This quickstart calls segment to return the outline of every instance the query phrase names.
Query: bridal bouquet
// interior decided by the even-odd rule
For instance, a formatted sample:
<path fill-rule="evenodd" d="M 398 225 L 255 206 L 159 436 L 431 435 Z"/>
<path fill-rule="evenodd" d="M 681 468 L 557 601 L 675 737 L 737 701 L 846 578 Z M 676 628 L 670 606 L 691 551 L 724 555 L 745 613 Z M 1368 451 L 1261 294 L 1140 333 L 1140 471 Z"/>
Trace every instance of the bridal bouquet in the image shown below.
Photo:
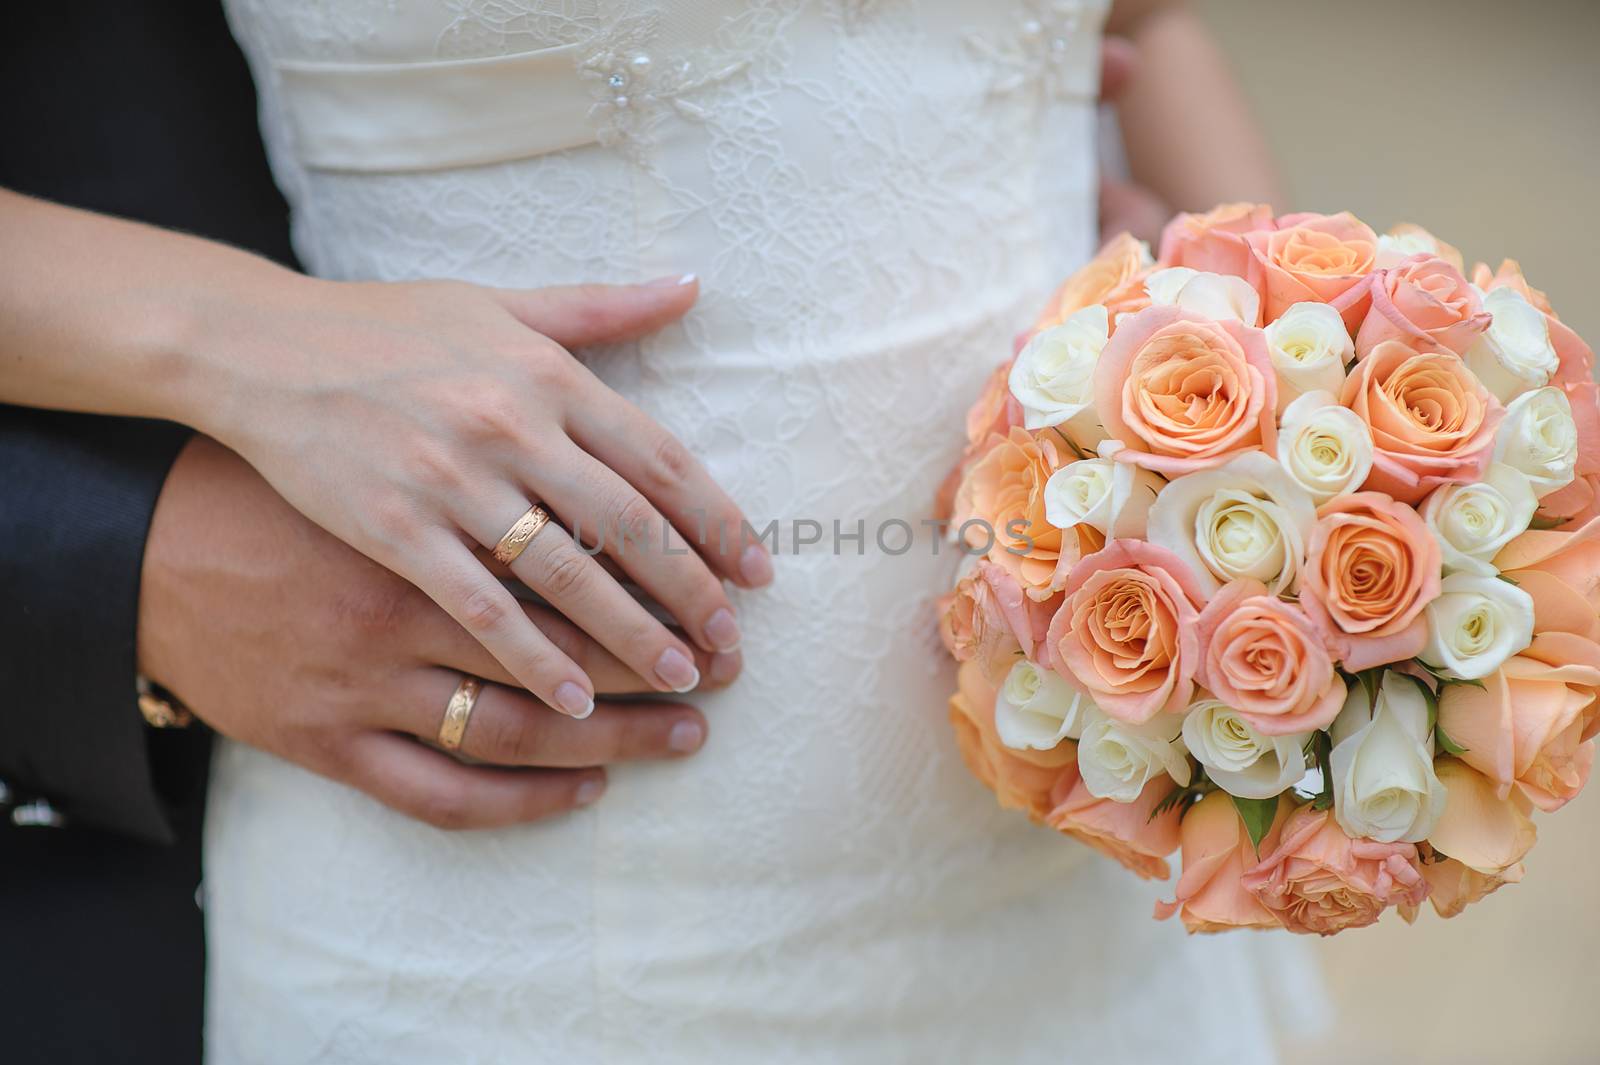
<path fill-rule="evenodd" d="M 1157 917 L 1178 914 L 1190 932 L 1268 926 L 1325 934 L 1372 923 L 1392 904 L 1410 921 L 1426 898 L 1445 918 L 1520 877 L 1536 834 L 1530 812 L 1560 809 L 1587 781 L 1600 725 L 1600 414 L 1590 351 L 1511 261 L 1466 272 L 1458 251 L 1414 225 L 1380 235 L 1349 214 L 1273 216 L 1268 208 L 1239 203 L 1171 222 L 1154 262 L 1146 245 L 1124 234 L 1066 282 L 1012 360 L 996 370 L 967 418 L 969 447 L 951 482 L 949 518 L 971 562 L 941 606 L 941 633 L 961 668 L 950 715 L 968 766 L 1002 803 L 1110 855 L 1144 878 L 1169 876 L 1167 856 L 1181 849 L 1182 873 Z"/>

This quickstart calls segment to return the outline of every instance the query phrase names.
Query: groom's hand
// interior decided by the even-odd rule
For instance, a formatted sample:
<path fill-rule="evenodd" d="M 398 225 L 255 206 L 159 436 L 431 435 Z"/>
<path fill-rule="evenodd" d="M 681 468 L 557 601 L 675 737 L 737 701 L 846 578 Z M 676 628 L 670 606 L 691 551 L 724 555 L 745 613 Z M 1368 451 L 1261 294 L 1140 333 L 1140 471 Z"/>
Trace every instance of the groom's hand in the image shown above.
<path fill-rule="evenodd" d="M 578 629 L 550 611 L 528 605 L 533 622 L 592 677 L 601 699 L 590 718 L 577 720 L 553 711 L 520 689 L 482 646 L 415 588 L 315 526 L 284 502 L 245 462 L 209 439 L 195 438 L 176 461 L 154 514 L 143 567 L 138 636 L 140 671 L 171 691 L 217 731 L 355 787 L 412 816 L 444 828 L 486 827 L 533 820 L 592 802 L 604 789 L 606 762 L 679 757 L 699 750 L 707 727 L 699 710 L 674 702 L 606 702 L 605 694 L 650 693 L 655 689 Z M 424 744 L 437 738 L 445 708 L 464 672 L 486 679 L 459 750 L 484 765 L 468 765 Z M 697 655 L 704 689 L 728 683 L 740 669 L 738 654 Z"/>

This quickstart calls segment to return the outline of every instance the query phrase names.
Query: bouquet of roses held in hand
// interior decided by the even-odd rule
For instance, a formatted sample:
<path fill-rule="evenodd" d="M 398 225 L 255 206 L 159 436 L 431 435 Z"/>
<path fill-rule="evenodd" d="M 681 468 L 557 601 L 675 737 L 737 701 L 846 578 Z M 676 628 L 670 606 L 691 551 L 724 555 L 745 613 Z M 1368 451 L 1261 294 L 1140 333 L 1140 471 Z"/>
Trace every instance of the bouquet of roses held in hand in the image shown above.
<path fill-rule="evenodd" d="M 1414 225 L 1379 236 L 1352 215 L 1273 214 L 1243 203 L 1173 220 L 1154 262 L 1144 244 L 1122 235 L 1062 286 L 1014 358 L 996 371 L 968 417 L 969 448 L 954 476 L 950 518 L 974 561 L 942 604 L 942 634 L 961 671 L 950 714 L 969 768 L 1009 807 L 1107 853 L 1143 877 L 1167 877 L 1167 855 L 1182 848 L 1175 900 L 1157 906 L 1195 932 L 1245 926 L 1327 934 L 1373 922 L 1392 904 L 1411 920 L 1425 898 L 1446 918 L 1521 875 L 1536 834 L 1530 813 L 1561 808 L 1587 781 L 1600 719 L 1600 404 L 1590 352 L 1512 261 L 1466 273 L 1458 251 Z"/>

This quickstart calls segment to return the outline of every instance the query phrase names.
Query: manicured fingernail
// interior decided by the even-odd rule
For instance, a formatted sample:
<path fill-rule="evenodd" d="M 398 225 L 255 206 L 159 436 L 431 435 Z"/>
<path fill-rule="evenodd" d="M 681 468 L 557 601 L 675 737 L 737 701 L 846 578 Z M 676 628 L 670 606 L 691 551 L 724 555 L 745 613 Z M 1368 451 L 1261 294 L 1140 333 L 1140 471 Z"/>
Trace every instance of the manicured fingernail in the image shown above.
<path fill-rule="evenodd" d="M 585 806 L 591 804 L 597 800 L 605 790 L 605 783 L 600 779 L 591 777 L 579 785 L 574 797 L 574 801 L 577 806 Z"/>
<path fill-rule="evenodd" d="M 680 753 L 691 753 L 701 746 L 704 736 L 704 728 L 698 721 L 686 720 L 676 723 L 670 730 L 667 743 L 670 750 Z"/>
<path fill-rule="evenodd" d="M 742 663 L 742 657 L 736 652 L 714 654 L 710 659 L 709 668 L 710 679 L 717 684 L 726 684 L 731 682 L 739 673 Z"/>
<path fill-rule="evenodd" d="M 741 632 L 732 611 L 726 608 L 720 608 L 710 617 L 705 626 L 705 633 L 714 648 L 720 652 L 728 652 L 738 648 L 741 638 Z"/>
<path fill-rule="evenodd" d="M 588 717 L 593 711 L 595 704 L 593 699 L 578 685 L 570 681 L 560 684 L 554 693 L 559 708 L 569 716 L 580 719 Z"/>
<path fill-rule="evenodd" d="M 694 272 L 681 275 L 675 275 L 658 278 L 644 283 L 646 287 L 652 287 L 685 286 L 693 283 L 697 280 L 697 276 Z"/>
<path fill-rule="evenodd" d="M 751 544 L 744 549 L 740 559 L 740 572 L 746 583 L 753 587 L 764 587 L 773 580 L 773 569 L 771 557 L 764 548 L 757 544 Z"/>
<path fill-rule="evenodd" d="M 676 648 L 670 647 L 661 653 L 655 666 L 656 676 L 673 691 L 681 693 L 689 691 L 699 684 L 699 674 L 691 659 Z"/>

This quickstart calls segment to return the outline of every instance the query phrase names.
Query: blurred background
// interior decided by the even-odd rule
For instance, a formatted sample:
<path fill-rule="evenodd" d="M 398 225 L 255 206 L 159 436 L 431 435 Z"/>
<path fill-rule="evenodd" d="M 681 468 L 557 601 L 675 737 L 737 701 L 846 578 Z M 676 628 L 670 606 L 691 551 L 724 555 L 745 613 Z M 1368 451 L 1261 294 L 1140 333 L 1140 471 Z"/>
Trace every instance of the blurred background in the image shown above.
<path fill-rule="evenodd" d="M 1283 168 L 1291 210 L 1352 211 L 1380 232 L 1403 220 L 1420 224 L 1462 249 L 1467 261 L 1518 258 L 1532 284 L 1548 292 L 1559 315 L 1594 346 L 1600 342 L 1600 268 L 1596 267 L 1594 205 L 1600 164 L 1600 1 L 1582 0 L 1194 0 L 1232 57 Z M 1380 925 L 1315 944 L 1343 1021 L 1325 1039 L 1285 1048 L 1287 1060 L 1300 1064 L 1413 1061 L 1566 1063 L 1600 1061 L 1591 1010 L 1594 966 L 1600 955 L 1600 917 L 1593 908 L 1600 869 L 1600 788 L 1591 787 L 1559 813 L 1538 818 L 1539 842 L 1526 861 L 1527 876 L 1446 923 L 1427 910 L 1412 928 L 1390 913 Z"/>

